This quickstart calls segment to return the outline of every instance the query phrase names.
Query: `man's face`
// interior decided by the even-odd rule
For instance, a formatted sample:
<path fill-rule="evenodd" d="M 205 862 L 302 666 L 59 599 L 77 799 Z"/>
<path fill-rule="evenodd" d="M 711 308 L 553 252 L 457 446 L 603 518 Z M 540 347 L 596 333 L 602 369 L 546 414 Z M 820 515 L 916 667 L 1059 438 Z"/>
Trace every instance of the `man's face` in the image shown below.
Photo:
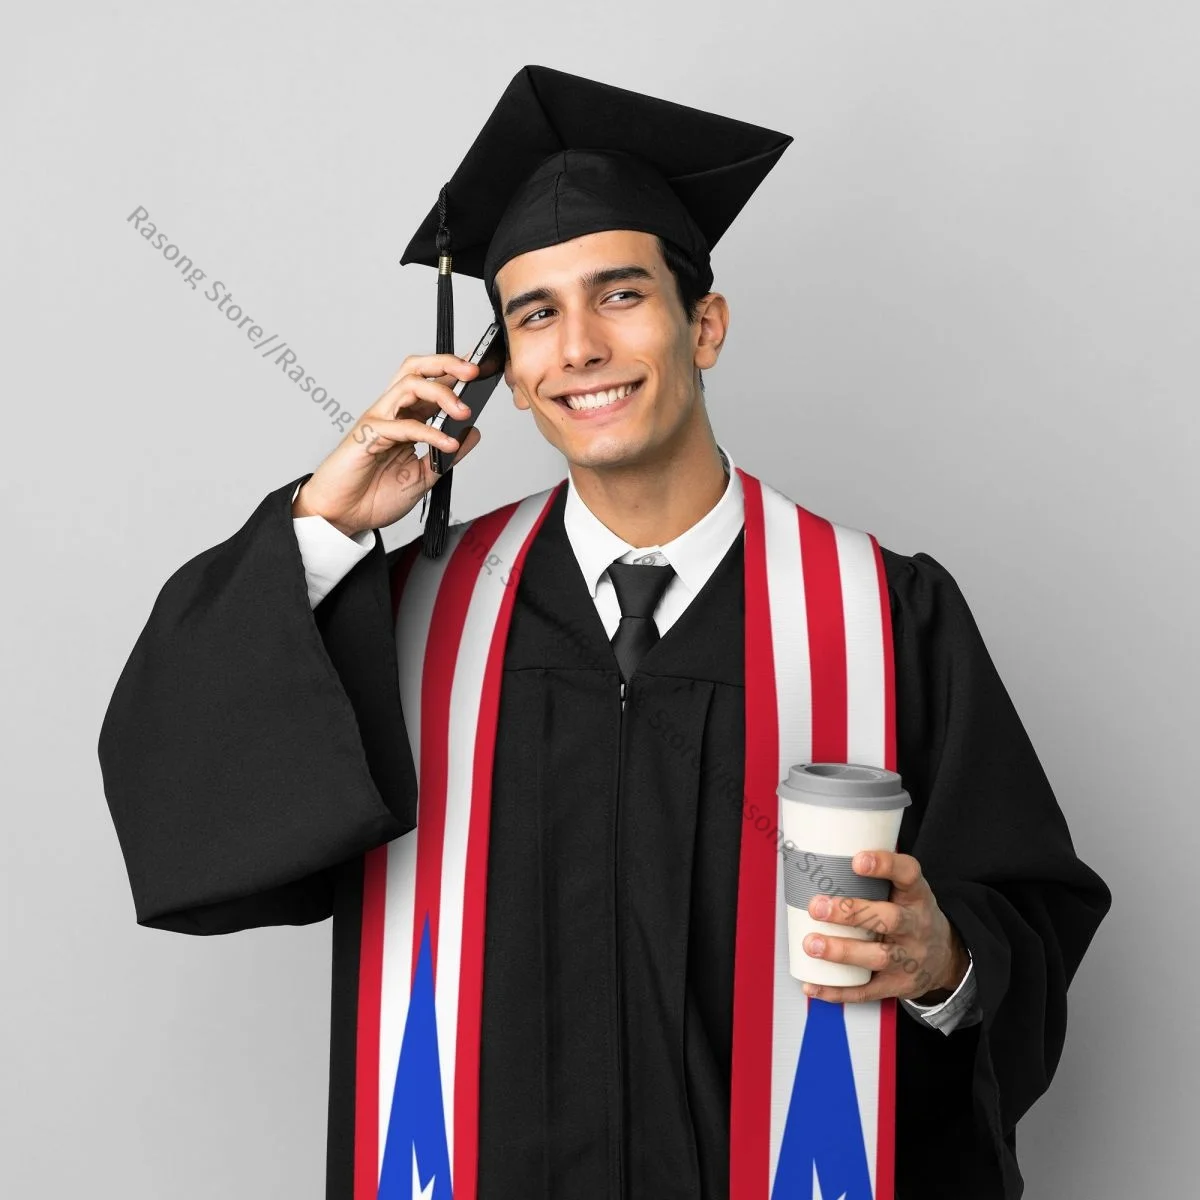
<path fill-rule="evenodd" d="M 706 420 L 695 368 L 706 368 L 716 361 L 728 316 L 723 298 L 713 293 L 704 308 L 717 316 L 689 326 L 674 279 L 661 256 L 655 236 L 638 231 L 616 230 L 595 233 L 517 256 L 506 263 L 495 277 L 510 349 L 504 375 L 519 409 L 530 409 L 541 432 L 574 465 L 597 468 L 655 463 L 681 437 L 692 421 Z M 573 408 L 564 400 L 565 393 L 597 393 L 637 386 L 628 396 L 590 408 Z"/>

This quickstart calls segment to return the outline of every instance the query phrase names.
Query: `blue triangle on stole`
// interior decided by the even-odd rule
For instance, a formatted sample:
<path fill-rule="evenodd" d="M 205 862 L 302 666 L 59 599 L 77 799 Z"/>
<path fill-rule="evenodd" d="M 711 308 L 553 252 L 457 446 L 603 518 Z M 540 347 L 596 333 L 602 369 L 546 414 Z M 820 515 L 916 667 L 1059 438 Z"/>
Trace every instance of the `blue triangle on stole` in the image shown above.
<path fill-rule="evenodd" d="M 439 1056 L 429 920 L 426 914 L 396 1075 L 377 1200 L 409 1200 L 418 1195 L 433 1200 L 453 1200 Z"/>
<path fill-rule="evenodd" d="M 842 1004 L 810 999 L 771 1198 L 777 1200 L 872 1200 L 871 1182 Z"/>

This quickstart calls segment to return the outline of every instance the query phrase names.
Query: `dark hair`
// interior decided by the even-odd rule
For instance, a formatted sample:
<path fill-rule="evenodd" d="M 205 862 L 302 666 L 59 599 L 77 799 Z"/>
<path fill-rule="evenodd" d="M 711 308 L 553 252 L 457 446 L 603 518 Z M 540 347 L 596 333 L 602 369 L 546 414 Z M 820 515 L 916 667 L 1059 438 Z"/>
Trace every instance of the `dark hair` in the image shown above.
<path fill-rule="evenodd" d="M 699 303 L 710 289 L 704 286 L 694 263 L 673 241 L 658 236 L 656 240 L 665 263 L 675 280 L 677 292 L 689 326 L 695 324 L 699 317 Z M 702 393 L 705 389 L 702 370 L 698 375 Z"/>
<path fill-rule="evenodd" d="M 699 303 L 710 289 L 703 285 L 698 270 L 693 262 L 674 242 L 660 236 L 656 238 L 661 254 L 668 269 L 674 277 L 681 304 L 690 325 L 694 324 L 699 317 Z"/>
<path fill-rule="evenodd" d="M 656 239 L 662 257 L 668 270 L 674 278 L 679 299 L 689 325 L 694 324 L 699 318 L 699 303 L 710 289 L 704 286 L 695 264 L 675 242 L 657 235 Z M 489 296 L 495 319 L 500 327 L 507 353 L 507 328 L 501 314 L 497 283 L 493 280 Z M 704 390 L 703 372 L 699 372 L 700 386 Z"/>

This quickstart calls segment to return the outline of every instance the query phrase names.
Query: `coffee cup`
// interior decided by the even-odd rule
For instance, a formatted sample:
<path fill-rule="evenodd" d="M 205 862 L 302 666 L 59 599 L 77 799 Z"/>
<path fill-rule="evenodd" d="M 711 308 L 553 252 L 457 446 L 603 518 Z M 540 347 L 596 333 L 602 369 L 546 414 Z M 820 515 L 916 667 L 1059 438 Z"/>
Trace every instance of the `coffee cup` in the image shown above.
<path fill-rule="evenodd" d="M 829 896 L 835 906 L 848 897 L 860 902 L 889 899 L 891 881 L 857 874 L 850 863 L 860 851 L 895 850 L 904 809 L 912 802 L 896 772 L 863 764 L 805 763 L 792 766 L 777 790 L 780 799 L 784 887 L 787 912 L 790 974 L 798 980 L 821 985 L 852 986 L 866 984 L 873 974 L 870 968 L 813 957 L 804 948 L 804 938 L 810 933 L 863 940 L 878 940 L 878 934 L 869 928 L 817 920 L 808 911 L 810 901 L 820 893 Z"/>

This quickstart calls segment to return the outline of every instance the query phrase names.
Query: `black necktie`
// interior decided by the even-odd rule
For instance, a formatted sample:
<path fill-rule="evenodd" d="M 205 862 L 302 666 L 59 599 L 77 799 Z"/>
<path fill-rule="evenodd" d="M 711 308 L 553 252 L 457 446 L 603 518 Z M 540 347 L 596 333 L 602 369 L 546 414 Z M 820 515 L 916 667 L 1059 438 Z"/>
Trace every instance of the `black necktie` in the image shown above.
<path fill-rule="evenodd" d="M 622 683 L 627 683 L 644 654 L 659 640 L 659 632 L 652 615 L 675 571 L 673 567 L 623 563 L 615 561 L 607 568 L 621 608 L 622 618 L 611 642 L 621 671 Z"/>

